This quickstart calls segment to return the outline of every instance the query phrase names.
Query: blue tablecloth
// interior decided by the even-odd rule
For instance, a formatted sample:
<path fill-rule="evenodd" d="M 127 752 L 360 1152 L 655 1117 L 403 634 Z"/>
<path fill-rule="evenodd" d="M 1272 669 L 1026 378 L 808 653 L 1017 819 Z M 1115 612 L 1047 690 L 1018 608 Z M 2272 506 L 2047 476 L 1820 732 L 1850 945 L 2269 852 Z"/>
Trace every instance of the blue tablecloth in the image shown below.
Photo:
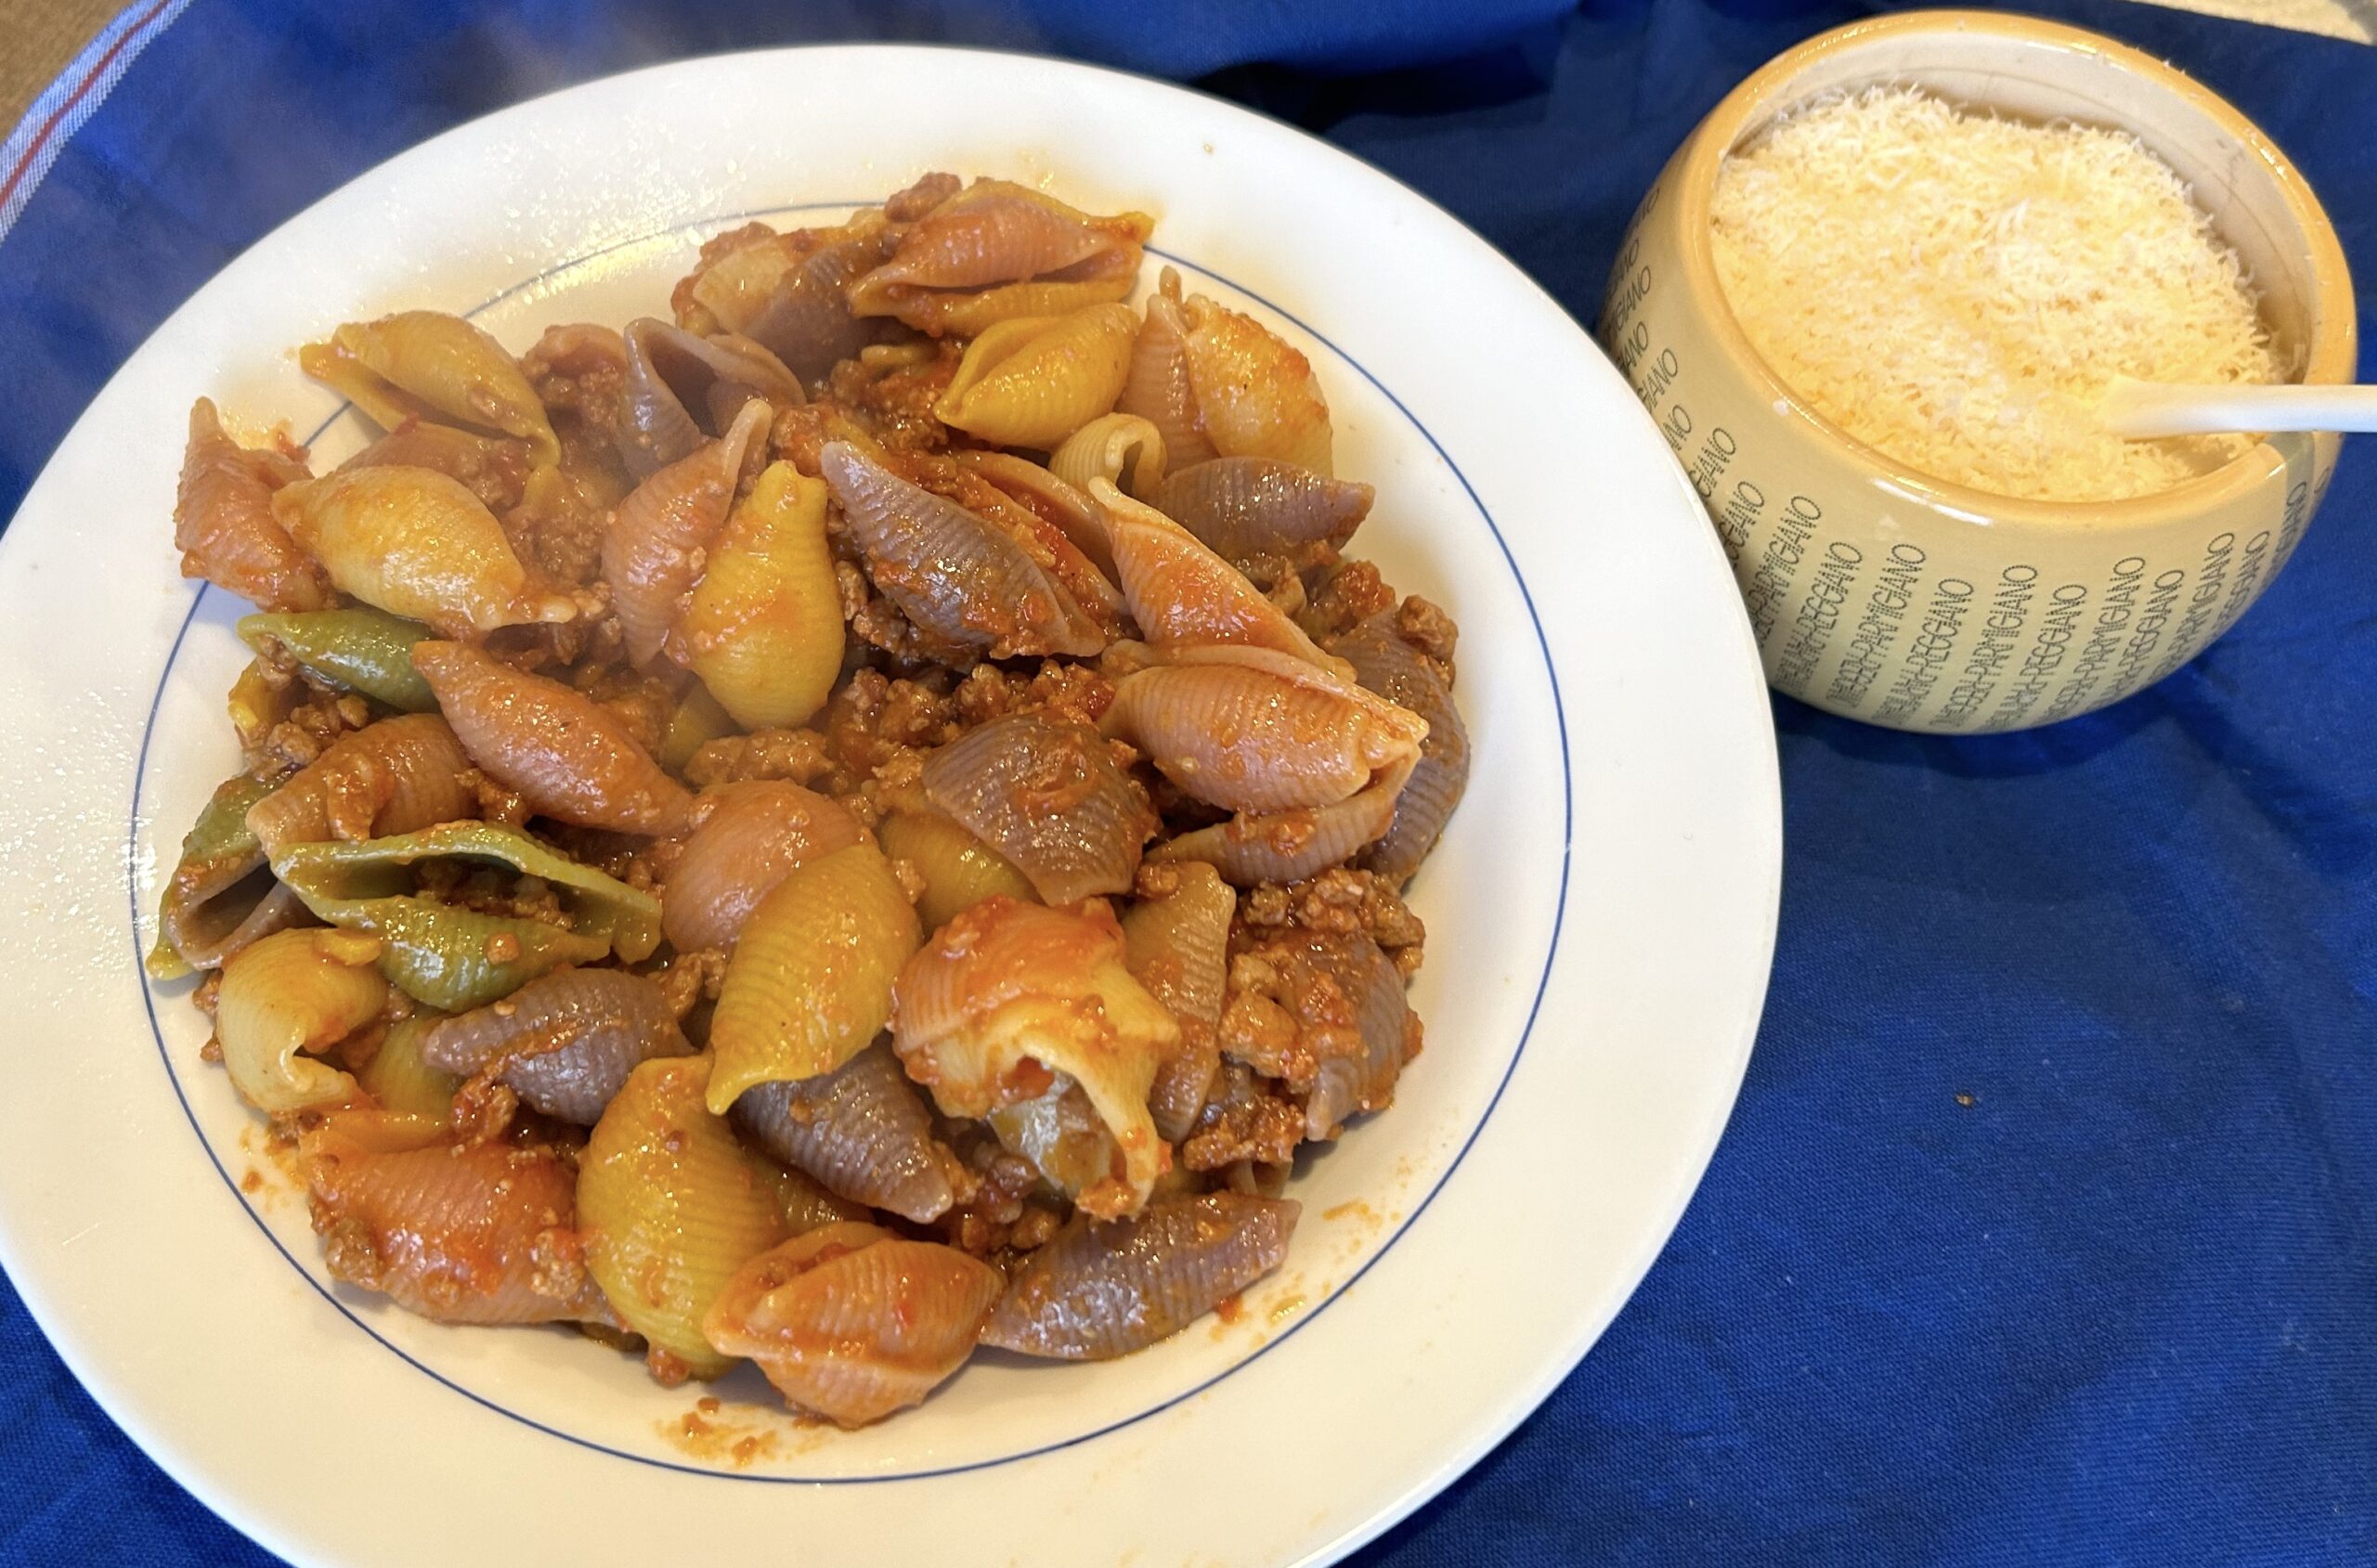
<path fill-rule="evenodd" d="M 1789 847 L 1776 968 L 1765 1026 L 1732 1128 L 1669 1251 L 1598 1350 L 1512 1442 L 1357 1561 L 1369 1568 L 1548 1563 L 2370 1563 L 2377 1561 L 2377 446 L 2351 447 L 2295 564 L 2228 638 L 2157 688 L 2099 715 L 2008 739 L 1925 740 L 1859 727 L 1778 701 Z M 167 312 L 267 227 L 366 167 L 454 123 L 550 87 L 677 55 L 793 41 L 897 36 L 1046 50 L 1188 79 L 1310 128 L 1417 186 L 1485 233 L 1590 322 L 1620 226 L 1660 162 L 1721 93 L 1775 51 L 1860 9 L 1793 0 L 1319 0 L 1141 8 L 1085 0 L 1051 3 L 528 0 L 513 5 L 143 0 L 110 36 L 120 84 L 45 104 L 58 157 L 0 247 L 0 515 L 6 515 L 99 384 Z M 264 1558 L 175 1487 L 99 1414 L 0 1289 L 0 1562 L 253 1563 Z M 2059 0 L 2042 7 L 2174 58 L 2269 127 L 2324 195 L 2364 284 L 2377 278 L 2377 51 L 2109 0 Z"/>

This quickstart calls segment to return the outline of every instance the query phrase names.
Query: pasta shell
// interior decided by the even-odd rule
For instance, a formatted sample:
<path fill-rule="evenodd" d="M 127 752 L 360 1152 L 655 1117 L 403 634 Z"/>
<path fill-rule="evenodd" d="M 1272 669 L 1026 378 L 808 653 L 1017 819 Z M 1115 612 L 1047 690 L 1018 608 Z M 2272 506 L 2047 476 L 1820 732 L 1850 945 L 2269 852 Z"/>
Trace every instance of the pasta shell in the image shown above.
<path fill-rule="evenodd" d="M 666 771 L 682 776 L 699 750 L 710 742 L 737 733 L 734 719 L 698 680 L 691 682 L 669 715 L 657 758 Z"/>
<path fill-rule="evenodd" d="M 1070 486 L 1086 493 L 1094 480 L 1104 480 L 1129 496 L 1145 499 L 1165 477 L 1167 458 L 1163 435 L 1151 421 L 1134 413 L 1108 413 L 1079 427 L 1053 452 L 1048 470 Z"/>
<path fill-rule="evenodd" d="M 630 658 L 639 666 L 648 666 L 659 652 L 687 594 L 700 577 L 707 552 L 724 525 L 744 469 L 771 421 L 766 404 L 755 401 L 743 407 L 722 437 L 651 473 L 619 504 L 602 540 L 602 576 L 608 583 Z"/>
<path fill-rule="evenodd" d="M 727 1124 L 704 1108 L 712 1063 L 705 1056 L 652 1059 L 636 1068 L 596 1123 L 581 1158 L 577 1195 L 589 1269 L 621 1322 L 648 1341 L 647 1363 L 663 1382 L 719 1376 L 733 1359 L 712 1348 L 701 1330 L 702 1319 L 743 1264 L 786 1238 L 786 1227 L 773 1173 L 737 1142 Z"/>
<path fill-rule="evenodd" d="M 858 317 L 891 316 L 926 332 L 976 335 L 999 321 L 1024 316 L 1050 315 L 1126 296 L 1135 282 L 1152 220 L 1136 212 L 1107 218 L 1094 218 L 1043 194 L 1005 181 L 985 179 L 937 205 L 902 236 L 890 259 L 860 278 L 847 291 L 851 307 Z"/>
<path fill-rule="evenodd" d="M 984 1329 L 981 1342 L 1022 1354 L 1068 1360 L 1103 1360 L 1128 1354 L 1166 1339 L 1279 1265 L 1301 1212 L 1296 1201 L 1227 1191 L 1164 1200 L 1135 1219 L 1100 1224 L 1077 1216 L 1056 1238 L 1029 1255 Z"/>
<path fill-rule="evenodd" d="M 1392 826 L 1363 858 L 1365 867 L 1400 885 L 1410 877 L 1430 852 L 1465 790 L 1471 754 L 1468 735 L 1448 687 L 1434 667 L 1395 631 L 1391 615 L 1380 615 L 1363 622 L 1332 644 L 1332 650 L 1349 661 L 1362 685 L 1425 719 L 1430 727 L 1409 781 L 1398 798 Z"/>
<path fill-rule="evenodd" d="M 1141 792 L 1114 762 L 1106 743 L 1093 730 L 1032 713 L 1019 713 L 988 721 L 926 756 L 922 771 L 924 789 L 931 802 L 971 831 L 1030 880 L 1042 901 L 1063 905 L 1092 895 L 1128 892 L 1145 843 L 1158 824 Z"/>
<path fill-rule="evenodd" d="M 993 325 L 969 344 L 956 372 L 933 411 L 943 422 L 994 444 L 1049 449 L 1112 408 L 1126 374 L 1137 319 L 1127 305 L 1099 305 L 1059 317 L 1020 317 Z"/>
<path fill-rule="evenodd" d="M 1059 1073 L 1047 1092 L 1033 1099 L 994 1108 L 985 1119 L 1002 1147 L 1030 1162 L 1050 1186 L 1071 1200 L 1080 1201 L 1085 1194 L 1111 1195 L 1128 1184 L 1129 1173 L 1115 1139 L 1080 1087 L 1068 1077 Z"/>
<path fill-rule="evenodd" d="M 1159 1065 L 1177 1046 L 1181 1032 L 1172 1017 L 1124 968 L 1123 933 L 1104 905 L 1092 902 L 1074 914 L 994 898 L 957 916 L 907 963 L 897 987 L 895 1046 L 910 1076 L 927 1087 L 944 1115 L 980 1117 L 1047 1093 L 1060 1073 L 1078 1082 L 1122 1151 L 1123 1174 L 1082 1192 L 1076 1200 L 1087 1212 L 1111 1215 L 1137 1210 L 1171 1160 L 1148 1114 L 1148 1095 Z"/>
<path fill-rule="evenodd" d="M 407 713 L 425 713 L 436 708 L 435 697 L 409 660 L 412 645 L 434 635 L 428 627 L 365 606 L 333 610 L 250 616 L 238 622 L 238 636 L 260 653 L 268 639 L 310 671 Z"/>
<path fill-rule="evenodd" d="M 274 494 L 306 478 L 303 465 L 279 453 L 242 447 L 223 432 L 214 404 L 201 397 L 193 405 L 175 508 L 175 539 L 183 577 L 203 578 L 267 610 L 315 610 L 332 602 L 330 579 L 275 515 Z"/>
<path fill-rule="evenodd" d="M 1060 654 L 1087 658 L 1102 651 L 1109 639 L 1075 599 L 1009 536 L 957 504 L 896 476 L 846 442 L 831 442 L 821 450 L 823 471 L 877 588 L 920 628 L 955 643 L 984 650 L 994 658 Z"/>
<path fill-rule="evenodd" d="M 243 1099 L 270 1115 L 343 1101 L 355 1094 L 356 1082 L 346 1073 L 310 1058 L 379 1016 L 387 999 L 387 984 L 372 966 L 383 944 L 369 934 L 340 930 L 284 930 L 253 942 L 226 962 L 216 1004 L 216 1034 L 230 1080 Z"/>
<path fill-rule="evenodd" d="M 920 1402 L 967 1359 L 1005 1284 L 997 1269 L 953 1247 L 902 1238 L 869 1224 L 833 1225 L 781 1245 L 744 1265 L 705 1318 L 705 1330 L 719 1352 L 752 1358 L 791 1406 L 855 1429 Z"/>
<path fill-rule="evenodd" d="M 1184 309 L 1188 330 L 1182 340 L 1188 374 L 1203 432 L 1218 455 L 1272 458 L 1294 463 L 1324 476 L 1331 474 L 1331 431 L 1329 410 L 1308 359 L 1264 326 L 1203 296 L 1191 296 Z"/>
<path fill-rule="evenodd" d="M 307 1136 L 303 1147 L 314 1227 L 323 1238 L 326 1262 L 334 1278 L 389 1295 L 400 1307 L 437 1322 L 490 1325 L 604 1320 L 609 1315 L 590 1280 L 577 1222 L 574 1172 L 565 1156 L 549 1147 L 518 1147 L 500 1142 L 377 1151 L 335 1128 Z"/>
<path fill-rule="evenodd" d="M 931 1115 L 888 1044 L 878 1041 L 832 1071 L 801 1081 L 759 1083 L 744 1093 L 733 1107 L 732 1119 L 760 1147 L 845 1199 L 891 1212 L 920 1225 L 937 1220 L 955 1203 L 964 1172 L 955 1156 L 935 1138 Z"/>
<path fill-rule="evenodd" d="M 1186 343 L 1189 327 L 1180 298 L 1178 273 L 1167 266 L 1163 272 L 1158 291 L 1148 299 L 1124 387 L 1117 402 L 1118 412 L 1146 419 L 1163 440 L 1168 464 L 1173 470 L 1201 463 L 1217 455 L 1202 428 L 1195 390 L 1190 381 Z"/>
<path fill-rule="evenodd" d="M 370 419 L 392 432 L 410 418 L 474 425 L 526 442 L 536 463 L 550 464 L 559 458 L 559 446 L 541 402 L 516 362 L 489 334 L 462 318 L 440 312 L 415 310 L 338 328 L 328 343 L 308 345 L 299 353 L 305 372 L 344 395 Z"/>
<path fill-rule="evenodd" d="M 681 326 L 739 332 L 767 348 L 805 382 L 819 382 L 838 361 L 853 357 L 880 336 L 882 323 L 854 317 L 844 296 L 848 284 L 888 259 L 894 235 L 878 214 L 863 214 L 840 229 L 783 235 L 756 223 L 704 245 L 701 264 L 679 288 L 674 303 Z"/>
<path fill-rule="evenodd" d="M 339 737 L 313 762 L 250 808 L 245 822 L 266 855 L 278 857 L 291 845 L 333 839 L 357 840 L 403 834 L 476 814 L 476 801 L 467 781 L 470 761 L 447 721 L 433 713 L 386 719 Z"/>
<path fill-rule="evenodd" d="M 465 644 L 426 641 L 413 648 L 413 663 L 432 686 L 462 749 L 479 768 L 520 795 L 537 812 L 579 825 L 648 836 L 682 832 L 693 797 L 639 746 L 624 721 L 583 693 L 556 681 L 513 668 Z"/>
<path fill-rule="evenodd" d="M 380 1108 L 396 1115 L 426 1119 L 442 1126 L 449 1118 L 456 1091 L 461 1086 L 462 1077 L 442 1069 L 423 1058 L 423 1040 L 439 1017 L 435 1013 L 423 1012 L 396 1023 L 357 1076 L 359 1083 Z"/>
<path fill-rule="evenodd" d="M 161 898 L 158 947 L 147 964 L 153 978 L 173 979 L 196 969 L 219 967 L 229 955 L 264 936 L 300 922 L 304 907 L 271 875 L 261 845 L 245 823 L 246 812 L 275 788 L 242 773 L 218 786 L 183 842 L 180 856 Z"/>
<path fill-rule="evenodd" d="M 822 481 L 801 475 L 788 461 L 764 469 L 747 498 L 734 509 L 691 595 L 680 630 L 688 664 L 737 723 L 747 728 L 782 728 L 800 724 L 821 709 L 840 674 L 845 641 L 844 624 L 825 526 L 827 489 Z"/>
<path fill-rule="evenodd" d="M 1299 659 L 1261 649 L 1228 647 L 1182 651 L 1171 665 L 1138 670 L 1121 680 L 1100 728 L 1138 746 L 1169 779 L 1191 796 L 1233 811 L 1265 811 L 1336 804 L 1365 785 L 1373 773 L 1417 755 L 1428 727 L 1416 716 Z"/>
<path fill-rule="evenodd" d="M 876 828 L 885 855 L 912 864 L 925 884 L 916 907 L 923 928 L 930 932 L 987 898 L 1003 895 L 1024 901 L 1039 901 L 1039 895 L 1020 871 L 965 827 L 936 811 L 900 810 L 885 816 Z"/>
<path fill-rule="evenodd" d="M 1102 518 L 1089 497 L 1048 470 L 1011 453 L 968 449 L 952 454 L 957 463 L 986 480 L 1003 495 L 1019 503 L 1044 525 L 1054 528 L 1075 551 L 1107 579 L 1114 572 Z M 1109 587 L 1104 597 L 1111 598 L 1119 614 L 1120 601 Z"/>
<path fill-rule="evenodd" d="M 1185 1138 L 1205 1103 L 1219 1059 L 1217 1030 L 1227 995 L 1227 947 L 1238 898 L 1211 866 L 1190 861 L 1173 872 L 1171 891 L 1137 901 L 1121 919 L 1126 945 L 1125 961 L 1132 973 L 1172 1015 L 1182 1030 L 1180 1046 L 1160 1066 L 1150 1095 L 1150 1111 L 1160 1134 L 1173 1144 Z"/>
<path fill-rule="evenodd" d="M 1264 555 L 1286 557 L 1300 566 L 1318 564 L 1345 544 L 1368 514 L 1375 496 L 1370 485 L 1328 478 L 1292 463 L 1259 457 L 1230 457 L 1174 469 L 1142 499 L 1179 523 L 1222 556 L 1235 563 Z"/>
<path fill-rule="evenodd" d="M 421 1056 L 431 1068 L 464 1075 L 490 1073 L 535 1109 L 565 1122 L 594 1125 L 632 1069 L 647 1059 L 692 1054 L 667 997 L 654 981 L 623 970 L 564 967 L 530 981 L 505 1000 L 433 1024 L 420 1044 Z"/>
<path fill-rule="evenodd" d="M 1306 1138 L 1333 1139 L 1347 1116 L 1386 1108 L 1403 1064 L 1420 1048 L 1420 1023 L 1409 1007 L 1403 976 L 1372 940 L 1357 933 L 1335 944 L 1315 947 L 1308 961 L 1279 965 L 1287 980 L 1287 1000 L 1311 1035 L 1318 1025 L 1345 1047 L 1320 1059 L 1306 1107 Z"/>
<path fill-rule="evenodd" d="M 1341 863 L 1387 834 L 1415 766 L 1408 758 L 1375 773 L 1370 783 L 1344 800 L 1326 807 L 1234 816 L 1229 822 L 1191 831 L 1158 846 L 1149 856 L 1154 862 L 1201 862 L 1214 867 L 1227 883 L 1243 888 L 1299 881 Z"/>
<path fill-rule="evenodd" d="M 657 900 L 572 861 L 514 829 L 481 823 L 453 823 L 405 836 L 351 843 L 293 844 L 273 859 L 274 870 L 319 919 L 382 937 L 381 970 L 391 982 L 425 1005 L 454 1012 L 483 1005 L 562 964 L 593 962 L 615 952 L 625 962 L 635 963 L 651 954 L 659 940 Z M 406 869 L 424 862 L 458 861 L 497 864 L 542 882 L 559 899 L 566 927 L 527 915 L 486 914 L 409 894 Z"/>
<path fill-rule="evenodd" d="M 1183 526 L 1147 505 L 1129 499 L 1105 479 L 1094 479 L 1089 489 L 1106 518 L 1111 551 L 1126 602 L 1147 641 L 1161 652 L 1230 644 L 1269 649 L 1344 676 L 1351 672 L 1344 661 L 1328 654 L 1238 570 Z"/>
<path fill-rule="evenodd" d="M 713 431 L 723 433 L 747 403 L 759 398 L 780 409 L 806 401 L 799 381 L 773 353 L 747 338 L 729 331 L 706 337 L 646 317 L 631 322 L 623 334 L 627 355 L 617 445 L 631 473 L 640 479 L 695 452 Z"/>
<path fill-rule="evenodd" d="M 374 467 L 348 470 L 290 486 L 273 497 L 274 514 L 293 538 L 319 560 L 340 590 L 395 616 L 426 623 L 448 637 L 468 637 L 519 624 L 575 619 L 578 607 L 568 597 L 535 587 L 496 517 L 461 482 L 424 468 Z"/>
<path fill-rule="evenodd" d="M 500 515 L 519 506 L 526 496 L 533 463 L 528 443 L 510 438 L 485 436 L 446 425 L 407 421 L 340 465 L 340 471 L 383 466 L 421 468 L 441 473 L 463 485 L 490 511 Z"/>
<path fill-rule="evenodd" d="M 795 868 L 754 910 L 731 957 L 712 1020 L 709 1043 L 719 1064 L 708 1089 L 710 1108 L 721 1114 L 754 1083 L 810 1078 L 841 1066 L 877 1036 L 890 1017 L 894 978 L 921 939 L 916 915 L 880 850 L 861 843 Z"/>
<path fill-rule="evenodd" d="M 754 909 L 798 866 L 861 842 L 861 826 L 849 811 L 834 800 L 786 781 L 756 781 L 718 785 L 703 795 L 700 809 L 708 810 L 672 868 L 663 893 L 663 929 L 670 942 L 682 952 L 734 943 Z"/>

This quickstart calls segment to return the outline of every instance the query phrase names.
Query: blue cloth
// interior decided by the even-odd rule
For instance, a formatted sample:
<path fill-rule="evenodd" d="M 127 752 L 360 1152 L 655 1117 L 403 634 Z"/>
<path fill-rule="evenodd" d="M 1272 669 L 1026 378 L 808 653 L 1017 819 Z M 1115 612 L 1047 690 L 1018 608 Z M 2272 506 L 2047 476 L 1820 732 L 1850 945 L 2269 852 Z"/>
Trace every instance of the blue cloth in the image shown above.
<path fill-rule="evenodd" d="M 1778 700 L 1789 843 L 1779 950 L 1766 1022 L 1731 1130 L 1672 1245 L 1601 1346 L 1516 1437 L 1358 1560 L 1367 1568 L 1567 1562 L 2371 1564 L 2377 1554 L 2377 447 L 2352 445 L 2294 565 L 2230 636 L 2159 687 L 2099 715 L 2019 737 L 1933 741 L 1857 727 Z M 98 384 L 170 309 L 266 228 L 367 166 L 458 121 L 552 86 L 673 56 L 777 42 L 893 36 L 1045 49 L 1185 78 L 1303 124 L 1408 180 L 1478 227 L 1589 322 L 1622 223 L 1660 162 L 1728 86 L 1780 48 L 1859 10 L 1788 0 L 1319 1 L 1152 7 L 1063 3 L 539 0 L 510 6 L 201 0 L 154 41 L 61 158 L 0 249 L 0 514 L 5 516 Z M 0 1299 L 0 1562 L 257 1563 L 263 1557 L 173 1486 L 96 1411 L 4 1290 Z M 2323 193 L 2362 279 L 2377 279 L 2377 52 L 2110 0 L 2057 0 L 2042 7 L 2176 60 L 2274 132 Z"/>

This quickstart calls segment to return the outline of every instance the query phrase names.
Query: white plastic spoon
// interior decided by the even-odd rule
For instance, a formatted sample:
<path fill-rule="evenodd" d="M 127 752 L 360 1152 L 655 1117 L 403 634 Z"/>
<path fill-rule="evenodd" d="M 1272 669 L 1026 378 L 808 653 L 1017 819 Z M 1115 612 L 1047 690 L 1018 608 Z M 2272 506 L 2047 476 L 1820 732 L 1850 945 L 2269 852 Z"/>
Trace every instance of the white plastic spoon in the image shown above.
<path fill-rule="evenodd" d="M 2099 407 L 2104 425 L 2116 435 L 2134 439 L 2233 432 L 2377 432 L 2377 385 L 2225 384 L 2163 384 L 2118 377 L 2111 382 Z"/>

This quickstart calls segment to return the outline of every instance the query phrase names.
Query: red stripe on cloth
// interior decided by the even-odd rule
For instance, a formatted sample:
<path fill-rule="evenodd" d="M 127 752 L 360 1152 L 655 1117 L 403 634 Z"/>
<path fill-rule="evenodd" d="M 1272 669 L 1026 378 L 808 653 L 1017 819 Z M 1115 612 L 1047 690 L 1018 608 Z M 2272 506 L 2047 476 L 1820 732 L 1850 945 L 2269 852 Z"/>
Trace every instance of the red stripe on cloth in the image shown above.
<path fill-rule="evenodd" d="M 104 52 L 66 100 L 48 117 L 0 187 L 0 207 L 4 207 L 52 134 L 101 77 L 117 56 L 164 11 L 173 0 L 155 0 L 154 4 Z"/>

